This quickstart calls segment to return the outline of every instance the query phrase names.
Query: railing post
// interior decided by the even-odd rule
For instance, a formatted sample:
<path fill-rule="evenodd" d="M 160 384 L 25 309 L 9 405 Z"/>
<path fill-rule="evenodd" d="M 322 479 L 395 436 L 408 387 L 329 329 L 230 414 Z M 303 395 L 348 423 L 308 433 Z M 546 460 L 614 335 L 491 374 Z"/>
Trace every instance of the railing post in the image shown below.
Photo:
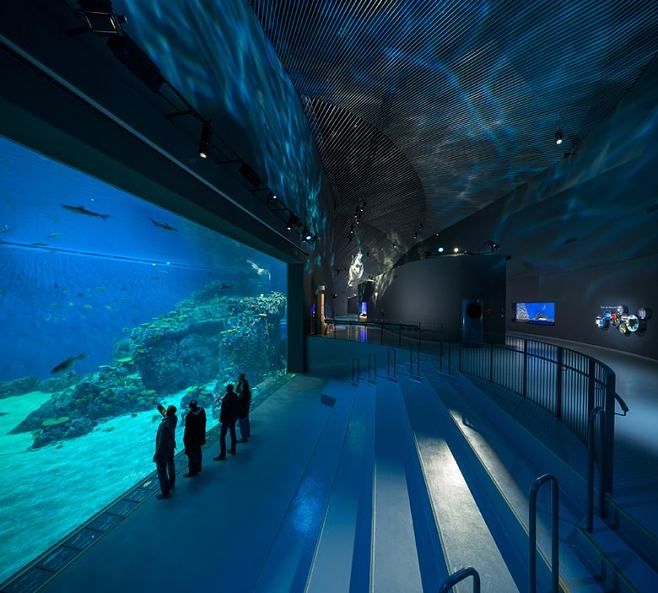
<path fill-rule="evenodd" d="M 389 347 L 387 353 L 388 362 L 387 367 L 387 376 L 392 380 L 396 380 L 396 351 L 394 347 Z"/>
<path fill-rule="evenodd" d="M 489 381 L 493 383 L 493 379 L 494 357 L 494 347 L 493 343 L 490 343 L 490 347 L 489 368 Z"/>
<path fill-rule="evenodd" d="M 459 350 L 458 351 L 458 368 L 459 372 L 462 372 L 462 368 L 463 350 L 463 344 L 458 342 L 457 346 Z"/>
<path fill-rule="evenodd" d="M 552 531 L 551 576 L 551 593 L 559 593 L 559 491 L 557 479 L 553 476 L 549 474 L 544 474 L 536 479 L 530 489 L 529 498 L 529 580 L 528 593 L 536 593 L 537 589 L 536 582 L 536 518 L 537 494 L 542 484 L 551 480 Z"/>
<path fill-rule="evenodd" d="M 442 364 L 443 354 L 443 341 L 439 342 L 440 349 L 439 356 L 439 368 L 440 372 L 442 372 L 443 362 Z"/>
<path fill-rule="evenodd" d="M 594 359 L 588 357 L 588 386 L 587 407 L 587 411 L 588 417 L 590 413 L 591 413 L 595 406 L 595 363 Z"/>
<path fill-rule="evenodd" d="M 421 336 L 422 338 L 421 322 L 418 322 L 418 351 L 420 354 L 422 342 Z"/>
<path fill-rule="evenodd" d="M 360 364 L 358 359 L 357 359 L 352 358 L 352 381 L 353 385 L 358 385 L 358 384 L 360 380 Z"/>
<path fill-rule="evenodd" d="M 448 374 L 451 375 L 452 373 L 451 354 L 451 344 L 452 343 L 448 342 Z"/>
<path fill-rule="evenodd" d="M 377 374 L 376 355 L 375 353 L 369 353 L 368 362 L 368 381 L 371 383 L 375 383 Z M 372 368 L 371 366 L 371 357 L 372 358 Z M 371 368 L 373 369 L 371 373 Z"/>
<path fill-rule="evenodd" d="M 409 355 L 410 357 L 409 362 L 409 374 L 412 375 L 413 373 L 413 344 L 414 343 L 410 344 Z"/>
<path fill-rule="evenodd" d="M 587 508 L 586 525 L 587 531 L 591 533 L 593 529 L 594 499 L 594 477 L 595 455 L 595 426 L 597 417 L 601 417 L 600 427 L 599 462 L 599 513 L 601 517 L 605 517 L 605 478 L 606 470 L 605 466 L 606 456 L 605 420 L 606 414 L 603 408 L 597 406 L 590 413 L 588 419 L 588 456 L 587 479 Z"/>
<path fill-rule="evenodd" d="M 522 393 L 523 397 L 527 397 L 527 377 L 528 345 L 528 341 L 524 337 L 523 342 L 523 365 L 522 388 Z"/>
<path fill-rule="evenodd" d="M 383 344 L 384 323 L 382 320 L 381 324 L 380 337 L 380 345 Z"/>
<path fill-rule="evenodd" d="M 561 418 L 562 414 L 562 395 L 563 387 L 562 389 L 563 381 L 563 351 L 562 347 L 558 346 L 557 351 L 556 379 L 555 390 L 556 397 L 555 398 L 555 414 L 557 418 Z"/>
<path fill-rule="evenodd" d="M 400 323 L 398 326 L 398 336 L 399 340 L 398 341 L 398 345 L 401 346 L 402 344 L 402 326 Z"/>
<path fill-rule="evenodd" d="M 473 593 L 480 593 L 480 578 L 476 569 L 472 567 L 467 567 L 460 570 L 448 576 L 448 577 L 441 586 L 438 593 L 448 593 L 456 584 L 470 576 L 473 576 Z"/>
<path fill-rule="evenodd" d="M 614 482 L 614 444 L 615 422 L 615 404 L 616 382 L 616 375 L 611 370 L 607 370 L 606 382 L 605 405 L 606 412 L 605 419 L 606 428 L 605 430 L 606 436 L 605 453 L 603 460 L 605 467 L 605 479 L 604 488 L 606 493 L 612 494 Z"/>

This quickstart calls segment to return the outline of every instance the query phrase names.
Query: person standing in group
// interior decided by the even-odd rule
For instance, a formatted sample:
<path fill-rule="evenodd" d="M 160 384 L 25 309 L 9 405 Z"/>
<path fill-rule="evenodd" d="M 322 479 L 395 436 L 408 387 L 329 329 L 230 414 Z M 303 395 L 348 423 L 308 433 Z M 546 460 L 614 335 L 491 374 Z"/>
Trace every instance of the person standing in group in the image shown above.
<path fill-rule="evenodd" d="M 248 380 L 246 378 L 244 373 L 240 373 L 238 383 L 236 388 L 238 401 L 238 419 L 240 430 L 240 437 L 239 443 L 246 443 L 250 437 L 250 423 L 249 416 L 251 400 L 251 393 Z"/>
<path fill-rule="evenodd" d="M 155 452 L 153 460 L 156 464 L 161 490 L 161 494 L 157 495 L 157 499 L 169 498 L 170 492 L 175 486 L 175 476 L 174 453 L 176 447 L 175 436 L 175 431 L 177 423 L 176 406 L 170 405 L 166 410 L 162 404 L 158 404 L 157 408 L 163 417 L 158 429 L 156 436 Z"/>
<path fill-rule="evenodd" d="M 185 417 L 185 427 L 183 440 L 185 448 L 185 452 L 188 457 L 188 473 L 184 474 L 185 479 L 198 475 L 201 471 L 202 465 L 202 447 L 206 441 L 205 437 L 206 433 L 206 414 L 204 409 L 198 406 L 197 400 L 191 400 L 188 405 L 190 410 Z"/>
<path fill-rule="evenodd" d="M 231 443 L 230 454 L 236 455 L 236 435 L 235 424 L 237 417 L 237 411 L 238 401 L 233 384 L 226 385 L 226 392 L 222 400 L 220 412 L 220 420 L 221 424 L 220 435 L 220 454 L 212 459 L 219 461 L 226 459 L 226 433 L 230 430 Z"/>

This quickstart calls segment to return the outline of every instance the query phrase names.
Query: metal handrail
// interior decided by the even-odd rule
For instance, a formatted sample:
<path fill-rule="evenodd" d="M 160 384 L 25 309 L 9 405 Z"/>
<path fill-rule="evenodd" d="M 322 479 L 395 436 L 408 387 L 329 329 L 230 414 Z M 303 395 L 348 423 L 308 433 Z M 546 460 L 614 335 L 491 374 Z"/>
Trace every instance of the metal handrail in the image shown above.
<path fill-rule="evenodd" d="M 595 425 L 597 417 L 601 417 L 600 428 L 600 437 L 599 452 L 601 459 L 599 476 L 600 480 L 599 489 L 599 516 L 605 517 L 605 492 L 604 487 L 605 483 L 604 466 L 603 460 L 605 457 L 605 410 L 600 407 L 596 407 L 590 413 L 588 421 L 588 458 L 587 481 L 587 498 L 586 527 L 588 532 L 592 534 L 593 528 L 594 502 L 594 482 L 595 448 L 594 444 L 595 438 Z"/>
<path fill-rule="evenodd" d="M 376 382 L 377 375 L 377 371 L 376 354 L 369 351 L 368 356 L 368 381 L 372 383 Z M 372 364 L 371 362 L 372 359 Z"/>
<path fill-rule="evenodd" d="M 616 374 L 605 364 L 587 355 L 558 345 L 521 337 L 487 334 L 488 341 L 480 347 L 474 346 L 466 348 L 458 342 L 432 341 L 439 355 L 438 364 L 441 373 L 447 368 L 447 373 L 462 372 L 491 382 L 518 393 L 547 410 L 574 432 L 583 446 L 587 446 L 588 412 L 598 405 L 606 409 L 606 444 L 603 462 L 605 479 L 604 491 L 612 494 L 614 483 L 614 428 L 616 416 L 628 414 L 628 407 L 616 392 Z M 348 330 L 353 326 L 365 326 L 365 341 L 373 337 L 380 343 L 392 341 L 399 345 L 402 341 L 400 329 L 396 333 L 390 328 L 411 328 L 416 333 L 403 339 L 412 338 L 409 348 L 415 349 L 414 341 L 417 336 L 419 353 L 422 339 L 426 334 L 426 326 L 377 321 L 363 321 L 355 319 L 336 320 L 329 318 L 330 322 L 346 324 Z M 374 327 L 374 337 L 367 334 Z M 413 374 L 413 365 L 409 364 L 410 374 Z M 545 366 L 546 372 L 538 373 Z M 621 414 L 614 411 L 617 406 Z M 389 379 L 391 374 L 389 362 Z"/>
<path fill-rule="evenodd" d="M 448 593 L 456 584 L 470 576 L 473 576 L 473 593 L 480 593 L 480 576 L 476 569 L 472 567 L 466 567 L 448 576 L 439 589 L 439 593 Z"/>
<path fill-rule="evenodd" d="M 544 474 L 536 479 L 530 488 L 529 497 L 529 580 L 528 593 L 536 593 L 537 588 L 536 583 L 536 557 L 537 553 L 536 534 L 536 520 L 537 494 L 542 485 L 547 481 L 551 481 L 552 533 L 552 544 L 551 563 L 552 585 L 551 589 L 552 593 L 559 593 L 559 490 L 557 478 L 550 474 Z"/>
<path fill-rule="evenodd" d="M 388 347 L 387 356 L 387 377 L 394 379 L 397 377 L 396 368 L 396 349 Z M 392 362 L 391 359 L 391 351 L 392 353 Z"/>
<path fill-rule="evenodd" d="M 355 386 L 359 383 L 360 379 L 360 363 L 359 359 L 352 359 L 352 382 Z"/>
<path fill-rule="evenodd" d="M 623 398 L 617 393 L 614 394 L 615 398 L 617 404 L 618 403 L 623 413 L 620 414 L 614 413 L 621 416 L 626 416 L 629 411 L 629 407 Z"/>

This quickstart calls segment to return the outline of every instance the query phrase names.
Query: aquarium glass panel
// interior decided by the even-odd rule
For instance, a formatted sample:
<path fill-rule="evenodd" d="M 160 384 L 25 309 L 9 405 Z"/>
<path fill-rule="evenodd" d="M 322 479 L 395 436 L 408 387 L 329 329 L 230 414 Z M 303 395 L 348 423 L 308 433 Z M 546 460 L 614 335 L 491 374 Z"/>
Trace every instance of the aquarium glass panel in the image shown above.
<path fill-rule="evenodd" d="M 284 379 L 286 364 L 286 265 L 275 259 L 0 137 L 0 408 L 0 582 L 154 470 L 153 458 L 155 434 L 160 420 L 155 404 L 177 405 L 180 418 L 192 398 L 206 408 L 210 428 L 217 419 L 216 392 L 245 372 L 256 401 Z M 181 450 L 183 418 L 176 429 Z"/>
<path fill-rule="evenodd" d="M 555 325 L 555 302 L 518 302 L 514 304 L 514 321 L 526 323 L 545 325 Z"/>

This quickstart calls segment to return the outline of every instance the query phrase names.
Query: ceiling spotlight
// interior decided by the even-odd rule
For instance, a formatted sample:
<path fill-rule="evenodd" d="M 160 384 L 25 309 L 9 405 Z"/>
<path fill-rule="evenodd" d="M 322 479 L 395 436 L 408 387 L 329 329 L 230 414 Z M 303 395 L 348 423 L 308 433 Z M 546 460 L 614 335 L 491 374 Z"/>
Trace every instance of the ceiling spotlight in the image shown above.
<path fill-rule="evenodd" d="M 555 140 L 557 145 L 558 145 L 562 144 L 563 140 L 563 134 L 561 130 L 559 128 L 555 133 Z"/>
<path fill-rule="evenodd" d="M 277 196 L 274 194 L 273 193 L 272 198 L 273 200 L 277 200 Z"/>
<path fill-rule="evenodd" d="M 456 246 L 453 250 L 454 253 L 458 253 L 459 252 L 459 248 L 457 247 Z"/>
<path fill-rule="evenodd" d="M 444 248 L 443 247 L 439 247 L 438 250 L 439 253 L 443 253 L 444 252 Z"/>
<path fill-rule="evenodd" d="M 121 26 L 127 22 L 125 15 L 118 15 L 114 13 L 111 0 L 80 0 L 79 3 L 81 10 L 79 14 L 85 23 L 85 27 L 71 32 L 76 33 L 88 31 L 103 35 L 110 35 L 119 34 L 121 30 Z"/>
<path fill-rule="evenodd" d="M 292 231 L 293 227 L 298 223 L 298 219 L 297 218 L 294 214 L 290 213 L 288 219 L 287 223 L 286 228 L 288 231 Z"/>
<path fill-rule="evenodd" d="M 211 125 L 209 121 L 203 120 L 200 140 L 199 145 L 199 156 L 205 160 L 208 156 L 210 147 L 211 133 Z"/>
<path fill-rule="evenodd" d="M 310 233 L 310 232 L 307 231 L 305 234 L 305 240 L 307 241 L 311 241 L 313 237 L 312 236 Z"/>

